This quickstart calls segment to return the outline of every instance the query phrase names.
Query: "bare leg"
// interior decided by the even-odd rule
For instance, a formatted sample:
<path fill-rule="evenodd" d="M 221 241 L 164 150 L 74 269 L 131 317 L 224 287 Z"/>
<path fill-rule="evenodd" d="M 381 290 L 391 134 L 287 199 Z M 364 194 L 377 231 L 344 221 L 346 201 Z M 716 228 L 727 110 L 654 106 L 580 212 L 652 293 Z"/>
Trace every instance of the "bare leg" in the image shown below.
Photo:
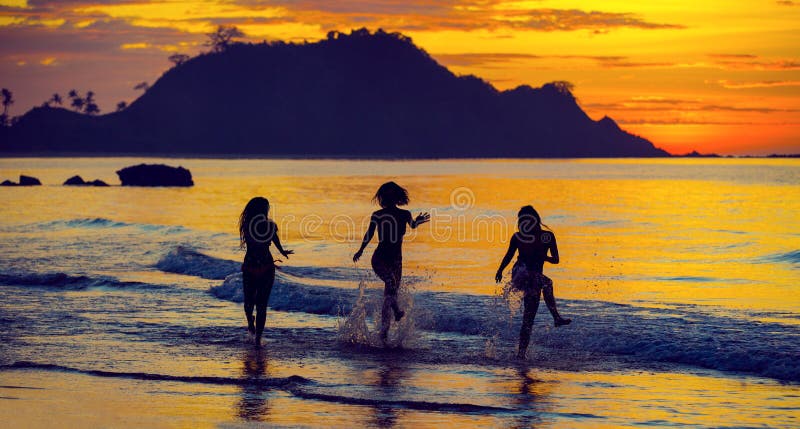
<path fill-rule="evenodd" d="M 248 330 L 251 334 L 255 334 L 255 329 L 253 311 L 253 307 L 254 307 L 251 302 L 248 306 L 247 302 L 244 306 L 244 309 L 247 321 L 248 326 Z"/>
<path fill-rule="evenodd" d="M 394 277 L 392 309 L 393 309 L 395 317 L 395 321 L 399 321 L 403 317 L 405 313 L 399 307 L 397 299 L 397 296 L 401 282 L 402 274 L 402 263 L 398 263 L 396 267 L 395 277 Z"/>
<path fill-rule="evenodd" d="M 385 282 L 384 295 L 384 299 L 381 312 L 381 320 L 380 337 L 382 342 L 386 345 L 393 311 L 395 320 L 398 321 L 403 317 L 404 313 L 399 307 L 397 300 L 397 295 L 402 275 L 402 264 L 400 260 L 389 263 L 373 257 L 373 268 L 376 274 Z"/>
<path fill-rule="evenodd" d="M 554 320 L 554 323 L 556 327 L 564 325 L 571 323 L 571 319 L 562 318 L 558 312 L 554 296 L 553 288 L 553 284 L 551 280 L 547 277 L 543 276 L 545 280 L 543 284 L 542 292 L 544 297 L 545 302 Z"/>
<path fill-rule="evenodd" d="M 400 319 L 404 313 L 399 307 L 398 304 L 396 297 L 392 297 L 391 300 L 391 307 L 394 313 L 396 320 L 400 321 Z"/>
<path fill-rule="evenodd" d="M 259 283 L 254 294 L 254 300 L 256 304 L 255 333 L 255 346 L 260 349 L 261 345 L 261 340 L 265 325 L 267 308 L 268 303 L 274 281 L 274 269 L 264 277 L 259 277 Z"/>
<path fill-rule="evenodd" d="M 390 304 L 394 314 L 395 320 L 396 321 L 400 321 L 402 317 L 403 317 L 405 313 L 399 307 L 397 298 L 396 294 L 391 297 Z"/>
<path fill-rule="evenodd" d="M 244 310 L 248 326 L 248 330 L 251 334 L 255 334 L 253 311 L 255 304 L 255 286 L 251 277 L 246 272 L 243 276 L 243 286 Z"/>
<path fill-rule="evenodd" d="M 263 332 L 265 324 L 266 318 L 266 305 L 259 304 L 257 308 L 256 316 L 255 339 L 255 343 L 256 347 L 261 347 L 261 339 Z"/>
<path fill-rule="evenodd" d="M 381 319 L 380 338 L 384 345 L 386 344 L 388 337 L 388 332 L 390 327 L 391 319 L 391 312 L 394 306 L 396 306 L 396 299 L 391 295 L 385 294 L 383 303 L 382 308 Z"/>
<path fill-rule="evenodd" d="M 520 334 L 517 358 L 524 359 L 529 343 L 532 329 L 536 313 L 537 312 L 540 300 L 540 288 L 533 288 L 530 290 L 526 291 L 523 300 L 524 305 L 523 318 L 523 322 L 520 330 Z"/>

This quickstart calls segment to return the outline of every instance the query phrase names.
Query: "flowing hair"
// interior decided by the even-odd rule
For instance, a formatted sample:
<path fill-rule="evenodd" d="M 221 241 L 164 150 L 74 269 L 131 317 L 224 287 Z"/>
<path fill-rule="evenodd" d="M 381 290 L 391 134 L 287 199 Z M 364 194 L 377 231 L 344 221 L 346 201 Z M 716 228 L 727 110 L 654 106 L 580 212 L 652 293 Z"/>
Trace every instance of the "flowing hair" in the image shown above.
<path fill-rule="evenodd" d="M 409 199 L 407 190 L 392 181 L 389 181 L 380 186 L 372 200 L 377 203 L 383 208 L 393 205 L 398 206 L 406 205 L 409 203 Z"/>
<path fill-rule="evenodd" d="M 522 206 L 518 213 L 518 218 L 517 222 L 519 231 L 525 234 L 536 233 L 541 231 L 543 227 L 552 232 L 549 226 L 548 226 L 541 221 L 541 217 L 537 211 L 530 205 Z"/>
<path fill-rule="evenodd" d="M 262 216 L 266 221 L 270 206 L 269 201 L 263 197 L 254 197 L 246 205 L 239 218 L 239 224 L 240 248 L 242 249 L 246 248 L 247 238 L 252 235 L 252 231 L 251 230 L 253 221 Z"/>

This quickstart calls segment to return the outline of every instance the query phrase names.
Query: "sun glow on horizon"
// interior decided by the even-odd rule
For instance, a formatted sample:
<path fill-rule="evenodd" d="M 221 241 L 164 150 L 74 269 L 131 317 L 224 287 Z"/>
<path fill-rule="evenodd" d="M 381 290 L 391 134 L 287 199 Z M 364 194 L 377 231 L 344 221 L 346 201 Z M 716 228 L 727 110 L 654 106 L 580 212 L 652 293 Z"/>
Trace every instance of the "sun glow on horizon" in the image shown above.
<path fill-rule="evenodd" d="M 477 75 L 502 90 L 525 84 L 536 86 L 559 79 L 574 82 L 581 107 L 594 119 L 611 116 L 624 128 L 675 154 L 693 150 L 731 154 L 799 153 L 800 149 L 800 37 L 796 23 L 800 21 L 800 3 L 775 1 L 762 3 L 712 1 L 633 4 L 616 0 L 597 2 L 570 0 L 514 1 L 412 1 L 404 3 L 360 0 L 338 3 L 310 0 L 301 2 L 269 1 L 261 2 L 176 0 L 156 3 L 134 0 L 120 4 L 85 0 L 69 2 L 43 1 L 0 1 L 0 51 L 3 86 L 13 90 L 17 101 L 11 115 L 19 115 L 53 95 L 74 87 L 94 90 L 105 113 L 121 99 L 129 102 L 139 95 L 131 83 L 152 82 L 170 65 L 165 56 L 177 52 L 193 55 L 201 51 L 204 34 L 219 24 L 236 25 L 246 33 L 246 40 L 315 41 L 330 31 L 364 27 L 404 33 L 454 73 Z"/>

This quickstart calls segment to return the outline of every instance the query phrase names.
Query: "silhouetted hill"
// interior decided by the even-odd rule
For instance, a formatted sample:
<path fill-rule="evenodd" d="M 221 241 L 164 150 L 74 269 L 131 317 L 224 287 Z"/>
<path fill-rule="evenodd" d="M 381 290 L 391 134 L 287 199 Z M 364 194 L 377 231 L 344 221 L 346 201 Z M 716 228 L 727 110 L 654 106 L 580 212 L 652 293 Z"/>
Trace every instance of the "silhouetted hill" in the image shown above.
<path fill-rule="evenodd" d="M 693 151 L 685 154 L 679 155 L 672 155 L 675 156 L 679 157 L 698 158 L 717 158 L 721 157 L 720 155 L 715 153 L 705 154 L 699 153 L 698 151 L 694 150 Z"/>
<path fill-rule="evenodd" d="M 554 83 L 535 88 L 524 86 L 502 92 L 475 76 L 456 76 L 402 35 L 357 30 L 348 35 L 334 33 L 328 39 L 308 44 L 265 43 L 259 44 L 234 44 L 222 53 L 203 54 L 164 73 L 151 88 L 122 112 L 92 117 L 56 108 L 34 108 L 3 136 L 0 151 L 50 153 L 62 152 L 188 154 L 230 154 L 368 157 L 565 157 L 668 156 L 648 141 L 622 131 L 610 117 L 594 122 L 583 112 L 565 84 Z"/>

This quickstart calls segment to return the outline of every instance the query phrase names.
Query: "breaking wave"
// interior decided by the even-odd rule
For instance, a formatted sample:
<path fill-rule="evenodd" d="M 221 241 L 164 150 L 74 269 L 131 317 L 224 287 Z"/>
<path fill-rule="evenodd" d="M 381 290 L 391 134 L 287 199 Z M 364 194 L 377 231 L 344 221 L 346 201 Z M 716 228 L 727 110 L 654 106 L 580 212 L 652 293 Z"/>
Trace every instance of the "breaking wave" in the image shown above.
<path fill-rule="evenodd" d="M 583 354 L 620 358 L 650 366 L 660 363 L 678 364 L 722 371 L 746 373 L 789 381 L 800 382 L 800 324 L 795 315 L 738 312 L 721 314 L 699 305 L 687 305 L 674 308 L 653 308 L 636 305 L 584 300 L 558 300 L 562 314 L 573 319 L 572 325 L 555 329 L 544 305 L 540 306 L 534 328 L 534 348 L 538 357 Z M 412 293 L 407 316 L 418 330 L 444 334 L 456 334 L 503 341 L 506 347 L 513 347 L 521 320 L 518 302 L 512 306 L 500 296 L 428 291 L 423 290 Z M 278 270 L 270 301 L 270 308 L 278 310 L 342 317 L 350 315 L 356 306 L 369 319 L 380 312 L 382 289 L 377 282 L 366 282 L 360 293 L 358 286 L 367 276 L 354 270 L 352 279 L 335 282 L 341 287 L 320 284 L 313 279 L 324 278 L 331 273 L 338 279 L 345 279 L 345 270 L 303 268 Z M 214 279 L 225 278 L 209 290 L 209 294 L 219 299 L 235 302 L 242 302 L 242 279 L 238 262 L 215 258 L 187 248 L 174 248 L 157 263 L 163 270 Z M 112 277 L 11 271 L 0 273 L 0 284 L 71 290 L 114 288 L 146 289 L 168 287 L 136 282 L 121 281 Z M 759 321 L 754 319 L 787 321 L 783 323 Z"/>
<path fill-rule="evenodd" d="M 139 282 L 121 281 L 115 278 L 107 276 L 92 277 L 83 275 L 71 275 L 59 272 L 51 273 L 12 272 L 0 272 L 0 285 L 13 286 L 26 286 L 41 287 L 68 290 L 81 290 L 95 288 L 159 289 L 165 287 L 162 286 Z"/>
<path fill-rule="evenodd" d="M 569 351 L 620 356 L 642 362 L 674 363 L 716 370 L 748 373 L 789 381 L 800 381 L 800 327 L 796 324 L 770 323 L 756 321 L 743 312 L 741 317 L 713 315 L 701 306 L 688 306 L 676 309 L 652 308 L 598 301 L 560 300 L 561 312 L 575 320 L 569 327 L 554 328 L 544 305 L 540 306 L 534 333 L 536 344 L 557 353 Z M 470 335 L 497 336 L 513 342 L 517 334 L 521 318 L 518 307 L 510 309 L 498 296 L 476 295 L 458 293 L 419 291 L 414 294 L 413 318 L 417 328 L 430 331 Z M 270 300 L 271 309 L 337 316 L 350 314 L 359 299 L 358 278 L 352 278 L 353 289 L 313 284 L 284 270 L 277 273 Z M 219 299 L 242 302 L 242 273 L 235 273 L 227 276 L 221 284 L 211 287 L 210 293 Z M 365 303 L 367 314 L 375 314 L 381 301 L 382 287 L 364 289 L 361 301 Z"/>
<path fill-rule="evenodd" d="M 71 373 L 108 378 L 118 378 L 134 380 L 211 384 L 216 385 L 229 385 L 283 390 L 299 398 L 355 405 L 393 406 L 401 408 L 431 411 L 449 411 L 469 413 L 502 412 L 511 412 L 516 410 L 510 408 L 464 403 L 454 403 L 369 397 L 342 394 L 341 386 L 333 385 L 327 386 L 319 384 L 312 380 L 296 375 L 281 378 L 271 377 L 245 377 L 241 378 L 209 376 L 185 376 L 139 372 L 126 372 L 90 369 L 81 369 L 59 365 L 26 361 L 19 361 L 9 365 L 0 365 L 0 370 L 24 370 L 28 369 Z"/>
<path fill-rule="evenodd" d="M 239 271 L 241 263 L 209 256 L 187 247 L 177 246 L 170 251 L 159 260 L 156 264 L 156 268 L 166 272 L 196 276 L 206 279 L 224 279 L 230 274 Z"/>
<path fill-rule="evenodd" d="M 258 378 L 254 379 L 246 378 L 242 379 L 225 377 L 205 376 L 184 376 L 138 372 L 121 372 L 102 370 L 74 368 L 60 365 L 23 361 L 19 361 L 9 365 L 2 365 L 0 369 L 32 369 L 83 374 L 100 377 L 115 378 L 122 378 L 136 380 L 165 381 L 227 385 L 256 385 L 264 387 L 280 387 L 292 384 L 310 383 L 308 379 L 295 375 L 283 378 Z"/>
<path fill-rule="evenodd" d="M 795 250 L 788 252 L 784 253 L 780 253 L 766 256 L 767 257 L 761 258 L 766 262 L 770 262 L 787 263 L 800 265 L 800 250 Z"/>
<path fill-rule="evenodd" d="M 53 231 L 71 229 L 103 229 L 136 228 L 143 231 L 159 232 L 167 234 L 182 233 L 190 231 L 190 230 L 182 226 L 161 225 L 140 223 L 132 223 L 117 221 L 105 218 L 79 218 L 75 219 L 60 220 L 28 224 L 5 226 L 4 230 L 19 232 L 23 232 L 27 230 L 48 231 Z"/>

